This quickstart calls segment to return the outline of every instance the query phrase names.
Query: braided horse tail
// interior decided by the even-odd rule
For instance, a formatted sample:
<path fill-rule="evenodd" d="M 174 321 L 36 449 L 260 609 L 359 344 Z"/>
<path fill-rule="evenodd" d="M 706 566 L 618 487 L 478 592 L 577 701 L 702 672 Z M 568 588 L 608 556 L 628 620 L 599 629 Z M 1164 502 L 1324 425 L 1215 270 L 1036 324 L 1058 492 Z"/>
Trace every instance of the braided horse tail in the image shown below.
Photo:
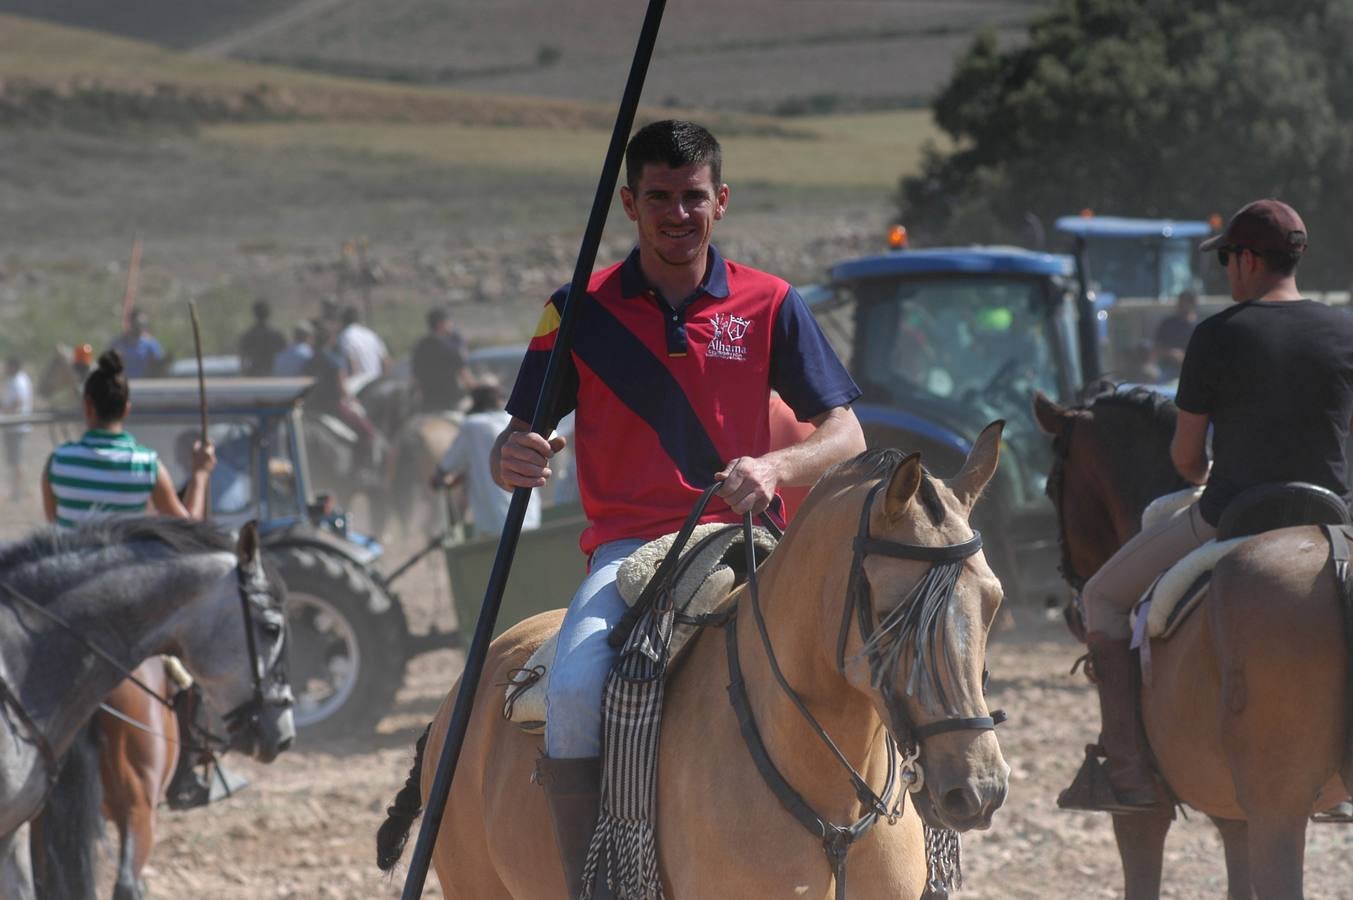
<path fill-rule="evenodd" d="M 422 801 L 420 791 L 420 779 L 425 748 L 431 727 L 430 722 L 416 742 L 414 759 L 404 785 L 397 794 L 387 810 L 387 818 L 379 828 L 376 836 L 377 864 L 382 871 L 390 872 L 399 860 L 405 847 L 413 823 L 422 812 Z"/>

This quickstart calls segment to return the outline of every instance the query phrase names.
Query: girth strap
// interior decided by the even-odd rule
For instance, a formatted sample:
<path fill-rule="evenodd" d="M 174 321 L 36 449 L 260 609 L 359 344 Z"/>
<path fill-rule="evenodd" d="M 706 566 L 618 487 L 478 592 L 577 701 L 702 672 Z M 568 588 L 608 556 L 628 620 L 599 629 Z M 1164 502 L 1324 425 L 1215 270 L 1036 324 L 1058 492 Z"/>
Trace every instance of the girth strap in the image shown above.
<path fill-rule="evenodd" d="M 783 776 L 773 762 L 758 730 L 748 698 L 740 666 L 736 632 L 737 618 L 733 615 L 725 625 L 728 665 L 730 680 L 728 690 L 746 747 L 763 779 L 781 804 L 806 830 L 820 838 L 833 872 L 837 900 L 844 900 L 847 856 L 851 845 L 864 836 L 878 820 L 878 810 L 862 799 L 868 812 L 850 826 L 840 826 L 826 820 L 817 814 Z"/>

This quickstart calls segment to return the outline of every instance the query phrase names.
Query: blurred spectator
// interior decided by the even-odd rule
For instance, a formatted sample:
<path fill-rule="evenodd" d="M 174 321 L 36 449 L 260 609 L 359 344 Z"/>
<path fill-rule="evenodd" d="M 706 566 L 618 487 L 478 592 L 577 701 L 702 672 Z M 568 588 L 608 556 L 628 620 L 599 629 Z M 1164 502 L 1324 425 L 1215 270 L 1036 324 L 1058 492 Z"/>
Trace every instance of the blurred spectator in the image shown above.
<path fill-rule="evenodd" d="M 267 300 L 258 299 L 253 306 L 254 325 L 241 336 L 238 343 L 241 374 L 248 376 L 266 376 L 272 374 L 276 357 L 287 347 L 287 340 L 280 331 L 270 325 L 271 307 Z"/>
<path fill-rule="evenodd" d="M 309 322 L 302 320 L 294 325 L 292 331 L 292 343 L 279 353 L 273 361 L 272 374 L 278 376 L 299 376 L 305 374 L 306 368 L 314 356 L 314 328 Z"/>
<path fill-rule="evenodd" d="M 0 399 L 0 412 L 13 415 L 30 415 L 33 410 L 33 387 L 31 379 L 23 367 L 22 361 L 16 356 L 10 356 L 5 365 L 7 381 Z M 6 428 L 3 435 L 6 461 L 11 473 L 10 500 L 17 501 L 23 498 L 25 492 L 22 469 L 23 454 L 27 436 L 33 430 L 29 423 Z"/>
<path fill-rule="evenodd" d="M 93 364 L 94 357 L 92 345 L 88 343 L 81 343 L 74 347 L 72 355 L 71 365 L 76 378 L 77 391 L 82 388 L 84 381 L 87 377 Z"/>
<path fill-rule="evenodd" d="M 464 394 L 462 379 L 465 373 L 467 351 L 465 338 L 454 325 L 448 311 L 441 307 L 435 307 L 427 315 L 428 333 L 420 339 L 413 349 L 411 367 L 414 380 L 419 390 L 421 409 L 425 412 L 438 412 L 456 409 Z"/>
<path fill-rule="evenodd" d="M 1189 340 L 1198 320 L 1198 294 L 1191 290 L 1185 290 L 1177 296 L 1175 312 L 1158 323 L 1155 335 L 1155 353 L 1162 379 L 1173 380 L 1179 378 L 1180 369 Z"/>
<path fill-rule="evenodd" d="M 1164 379 L 1161 369 L 1155 361 L 1152 342 L 1143 340 L 1130 347 L 1125 353 L 1124 362 L 1117 373 L 1117 380 L 1126 383 L 1148 385 L 1160 384 Z"/>
<path fill-rule="evenodd" d="M 390 351 L 385 348 L 385 343 L 377 333 L 363 325 L 354 305 L 343 309 L 343 329 L 338 335 L 338 350 L 347 364 L 350 389 L 355 397 L 371 381 L 385 374 L 390 369 Z"/>
<path fill-rule="evenodd" d="M 375 463 L 379 449 L 378 436 L 375 428 L 352 395 L 344 361 L 338 347 L 338 337 L 331 323 L 317 322 L 314 355 L 305 367 L 304 374 L 314 377 L 315 383 L 306 397 L 305 404 L 311 409 L 334 416 L 356 432 L 358 436 L 357 451 L 361 466 Z"/>
<path fill-rule="evenodd" d="M 158 340 L 149 333 L 149 316 L 138 308 L 133 308 L 129 317 L 127 329 L 113 342 L 111 349 L 116 350 L 123 361 L 123 371 L 128 379 L 158 376 L 165 359 L 165 354 Z"/>
<path fill-rule="evenodd" d="M 433 476 L 433 485 L 439 487 L 464 480 L 475 536 L 490 537 L 500 535 L 506 519 L 512 495 L 498 486 L 493 480 L 489 465 L 491 450 L 497 438 L 509 425 L 511 417 L 503 408 L 505 399 L 496 379 L 486 378 L 470 388 L 471 406 L 459 433 L 439 464 Z M 539 491 L 532 491 L 523 522 L 523 529 L 539 529 L 541 517 Z"/>

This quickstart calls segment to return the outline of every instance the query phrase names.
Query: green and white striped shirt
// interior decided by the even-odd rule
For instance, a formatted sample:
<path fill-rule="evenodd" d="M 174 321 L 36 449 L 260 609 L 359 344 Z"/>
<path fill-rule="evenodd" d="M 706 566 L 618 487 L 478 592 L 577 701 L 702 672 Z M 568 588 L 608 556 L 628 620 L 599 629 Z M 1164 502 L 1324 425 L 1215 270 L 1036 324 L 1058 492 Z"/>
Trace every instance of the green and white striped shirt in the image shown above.
<path fill-rule="evenodd" d="M 108 517 L 140 514 L 147 508 L 158 474 L 158 455 L 155 450 L 139 445 L 130 434 L 90 429 L 77 441 L 64 443 L 53 452 L 48 463 L 48 480 L 56 499 L 57 523 L 65 528 Z"/>

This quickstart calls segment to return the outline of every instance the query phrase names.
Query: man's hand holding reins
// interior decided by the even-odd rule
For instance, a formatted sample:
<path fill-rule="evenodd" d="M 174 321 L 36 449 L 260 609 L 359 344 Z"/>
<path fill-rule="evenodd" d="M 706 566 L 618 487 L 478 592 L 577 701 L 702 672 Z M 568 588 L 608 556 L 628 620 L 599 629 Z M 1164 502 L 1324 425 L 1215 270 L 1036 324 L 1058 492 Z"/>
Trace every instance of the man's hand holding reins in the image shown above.
<path fill-rule="evenodd" d="M 755 516 L 767 509 L 774 497 L 780 481 L 780 474 L 776 466 L 764 458 L 752 457 L 739 457 L 731 461 L 723 471 L 715 474 L 715 479 L 724 483 L 717 493 L 735 513 L 741 515 L 749 512 Z"/>

